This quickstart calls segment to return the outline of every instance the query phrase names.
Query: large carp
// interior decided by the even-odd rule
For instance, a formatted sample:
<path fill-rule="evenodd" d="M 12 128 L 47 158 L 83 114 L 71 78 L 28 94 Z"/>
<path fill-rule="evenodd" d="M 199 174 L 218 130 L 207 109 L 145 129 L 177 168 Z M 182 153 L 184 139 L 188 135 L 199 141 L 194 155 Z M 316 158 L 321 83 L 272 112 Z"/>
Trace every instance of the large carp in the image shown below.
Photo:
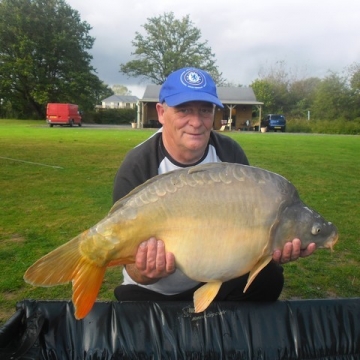
<path fill-rule="evenodd" d="M 295 187 L 282 176 L 259 168 L 237 164 L 223 163 L 212 163 L 174 171 L 154 177 L 115 203 L 107 216 L 94 226 L 40 259 L 26 271 L 24 278 L 28 283 L 38 286 L 51 286 L 72 281 L 75 316 L 79 319 L 86 316 L 95 302 L 107 265 L 134 263 L 135 254 L 140 243 L 152 237 L 163 240 L 166 250 L 175 254 L 176 266 L 190 278 L 205 284 L 194 293 L 194 304 L 196 313 L 205 310 L 214 298 L 223 282 L 249 273 L 245 292 L 258 273 L 271 261 L 273 250 L 282 248 L 285 243 L 299 237 L 304 248 L 311 242 L 315 242 L 318 248 L 332 248 L 338 237 L 336 227 L 302 202 Z"/>

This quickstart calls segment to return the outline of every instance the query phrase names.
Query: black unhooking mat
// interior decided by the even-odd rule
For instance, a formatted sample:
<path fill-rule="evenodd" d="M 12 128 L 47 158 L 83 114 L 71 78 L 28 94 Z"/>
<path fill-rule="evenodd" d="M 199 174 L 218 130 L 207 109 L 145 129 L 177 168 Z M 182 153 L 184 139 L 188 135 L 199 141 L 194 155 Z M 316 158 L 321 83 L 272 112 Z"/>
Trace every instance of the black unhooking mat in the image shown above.
<path fill-rule="evenodd" d="M 221 302 L 213 303 L 204 313 L 194 314 L 191 302 L 166 302 L 162 303 L 138 302 L 98 302 L 86 318 L 79 321 L 74 319 L 72 303 L 63 301 L 38 301 L 26 300 L 18 304 L 16 313 L 0 330 L 0 359 L 191 359 L 337 359 L 360 359 L 360 298 L 350 299 L 287 301 L 280 301 L 273 303 L 239 303 Z"/>

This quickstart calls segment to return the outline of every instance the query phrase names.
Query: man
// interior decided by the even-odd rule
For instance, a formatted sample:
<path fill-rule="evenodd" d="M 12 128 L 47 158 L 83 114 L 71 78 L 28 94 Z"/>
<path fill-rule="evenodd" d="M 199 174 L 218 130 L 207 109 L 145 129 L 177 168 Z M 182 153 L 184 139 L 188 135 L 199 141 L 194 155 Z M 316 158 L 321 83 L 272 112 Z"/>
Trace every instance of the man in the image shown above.
<path fill-rule="evenodd" d="M 214 81 L 207 72 L 194 68 L 184 68 L 171 73 L 160 89 L 159 101 L 156 105 L 159 121 L 162 125 L 162 129 L 149 139 L 129 152 L 117 173 L 115 179 L 113 197 L 114 202 L 153 176 L 177 169 L 209 162 L 229 162 L 249 165 L 248 160 L 242 148 L 233 140 L 212 130 L 216 106 L 223 108 L 222 104 L 218 98 Z M 174 255 L 166 251 L 164 244 L 160 239 L 151 238 L 141 244 L 137 251 L 135 264 L 128 265 L 123 269 L 124 283 L 113 291 L 118 300 L 149 301 L 192 300 L 193 292 L 203 284 L 186 277 L 176 266 Z M 302 256 L 309 256 L 315 249 L 315 244 L 310 244 L 306 250 L 300 251 L 300 239 L 295 239 L 285 245 L 282 251 L 276 250 L 273 255 L 273 260 L 257 276 L 245 294 L 243 292 L 247 279 L 247 275 L 223 283 L 215 300 L 249 301 L 275 301 L 280 295 L 283 285 L 283 270 L 279 263 L 284 263 Z"/>

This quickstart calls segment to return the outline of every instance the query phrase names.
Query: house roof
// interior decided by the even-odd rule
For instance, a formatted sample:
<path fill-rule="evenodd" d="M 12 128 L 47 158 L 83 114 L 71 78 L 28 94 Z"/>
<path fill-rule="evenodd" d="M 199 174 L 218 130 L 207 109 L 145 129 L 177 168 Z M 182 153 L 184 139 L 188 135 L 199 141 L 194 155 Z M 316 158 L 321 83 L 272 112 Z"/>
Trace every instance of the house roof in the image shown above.
<path fill-rule="evenodd" d="M 127 95 L 113 95 L 105 99 L 101 100 L 101 102 L 109 103 L 110 102 L 114 102 L 131 103 L 135 103 L 138 101 L 138 97 L 137 96 Z"/>
<path fill-rule="evenodd" d="M 235 105 L 240 104 L 245 105 L 262 105 L 263 103 L 256 100 L 256 98 L 252 88 L 250 87 L 217 87 L 217 92 L 219 98 L 223 104 L 231 104 Z M 160 85 L 147 85 L 142 99 L 138 99 L 142 102 L 158 102 L 159 100 Z"/>

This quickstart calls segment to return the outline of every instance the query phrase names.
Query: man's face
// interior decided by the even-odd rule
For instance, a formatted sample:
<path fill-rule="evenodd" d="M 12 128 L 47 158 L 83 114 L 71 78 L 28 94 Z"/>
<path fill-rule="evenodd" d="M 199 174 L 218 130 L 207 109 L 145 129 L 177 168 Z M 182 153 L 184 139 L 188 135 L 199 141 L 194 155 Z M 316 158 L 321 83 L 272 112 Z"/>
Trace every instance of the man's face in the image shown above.
<path fill-rule="evenodd" d="M 157 103 L 157 109 L 159 121 L 163 126 L 163 139 L 165 147 L 172 157 L 176 160 L 183 163 L 193 163 L 200 159 L 204 153 L 209 140 L 211 130 L 213 125 L 215 106 L 207 102 L 195 101 L 185 103 L 175 107 L 170 107 L 165 104 Z"/>

